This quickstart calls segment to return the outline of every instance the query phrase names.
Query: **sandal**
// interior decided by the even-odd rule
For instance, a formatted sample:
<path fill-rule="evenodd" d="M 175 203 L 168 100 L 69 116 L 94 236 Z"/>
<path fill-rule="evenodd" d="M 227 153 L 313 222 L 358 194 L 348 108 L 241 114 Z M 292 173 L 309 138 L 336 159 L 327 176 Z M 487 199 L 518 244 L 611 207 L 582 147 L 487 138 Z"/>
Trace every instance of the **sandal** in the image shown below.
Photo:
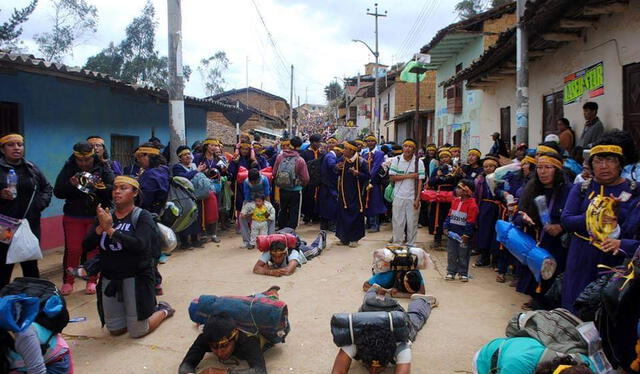
<path fill-rule="evenodd" d="M 92 282 L 88 282 L 86 285 L 85 292 L 86 295 L 92 295 L 96 294 L 96 283 Z"/>

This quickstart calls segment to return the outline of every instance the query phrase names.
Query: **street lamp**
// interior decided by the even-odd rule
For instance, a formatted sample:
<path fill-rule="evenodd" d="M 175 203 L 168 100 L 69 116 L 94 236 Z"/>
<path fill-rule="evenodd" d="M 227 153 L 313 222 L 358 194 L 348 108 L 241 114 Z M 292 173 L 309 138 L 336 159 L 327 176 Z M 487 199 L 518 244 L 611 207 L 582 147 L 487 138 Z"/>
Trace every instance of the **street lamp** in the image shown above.
<path fill-rule="evenodd" d="M 378 70 L 379 66 L 378 62 L 379 52 L 373 50 L 366 42 L 356 39 L 351 40 L 357 43 L 361 43 L 374 55 L 375 59 L 374 82 L 374 92 L 375 96 L 374 100 L 375 102 L 374 119 L 373 128 L 377 137 L 379 136 L 378 119 L 378 114 L 376 113 L 379 109 L 378 96 Z M 371 128 L 370 131 L 373 132 Z"/>

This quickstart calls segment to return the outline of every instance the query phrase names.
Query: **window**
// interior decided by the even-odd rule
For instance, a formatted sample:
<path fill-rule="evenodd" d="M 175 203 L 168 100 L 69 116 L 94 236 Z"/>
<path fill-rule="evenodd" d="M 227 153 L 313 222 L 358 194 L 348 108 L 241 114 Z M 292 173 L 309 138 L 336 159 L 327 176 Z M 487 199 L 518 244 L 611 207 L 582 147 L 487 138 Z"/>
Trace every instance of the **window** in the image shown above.
<path fill-rule="evenodd" d="M 13 132 L 18 133 L 20 129 L 19 112 L 19 107 L 17 103 L 5 102 L 0 102 L 0 135 L 9 133 Z"/>
<path fill-rule="evenodd" d="M 133 162 L 133 153 L 138 144 L 139 140 L 138 136 L 116 135 L 111 135 L 111 159 L 120 162 L 123 167 L 130 166 Z"/>
<path fill-rule="evenodd" d="M 353 106 L 350 106 L 349 109 L 349 118 L 356 118 L 357 116 L 357 107 Z"/>
<path fill-rule="evenodd" d="M 438 129 L 438 147 L 442 146 L 444 143 L 444 133 L 442 128 L 440 129 Z"/>
<path fill-rule="evenodd" d="M 446 92 L 447 103 L 447 107 L 448 113 L 453 114 L 457 114 L 462 113 L 462 107 L 463 103 L 462 96 L 462 91 L 463 91 L 461 82 L 454 85 L 447 87 Z"/>
<path fill-rule="evenodd" d="M 389 104 L 387 103 L 386 102 L 383 106 L 383 120 L 389 120 Z"/>
<path fill-rule="evenodd" d="M 511 107 L 505 107 L 500 109 L 500 132 L 502 141 L 506 144 L 507 149 L 510 150 L 511 148 Z"/>
<path fill-rule="evenodd" d="M 557 122 L 560 118 L 564 117 L 563 96 L 563 92 L 560 91 L 543 97 L 543 132 L 542 137 L 544 138 L 547 134 L 556 133 L 557 129 Z"/>

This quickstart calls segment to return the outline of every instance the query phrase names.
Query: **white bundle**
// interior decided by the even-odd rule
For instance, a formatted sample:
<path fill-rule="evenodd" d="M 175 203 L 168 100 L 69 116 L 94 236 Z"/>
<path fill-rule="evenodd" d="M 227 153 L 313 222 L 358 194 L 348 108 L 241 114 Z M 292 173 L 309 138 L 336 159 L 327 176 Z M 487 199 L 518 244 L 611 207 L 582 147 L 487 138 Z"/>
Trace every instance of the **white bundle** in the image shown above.
<path fill-rule="evenodd" d="M 373 260 L 372 269 L 375 274 L 390 271 L 391 269 L 391 263 L 395 256 L 394 252 L 399 253 L 405 253 L 408 251 L 417 257 L 418 269 L 426 269 L 433 264 L 431 258 L 422 248 L 414 247 L 404 247 L 401 249 L 396 249 L 392 250 L 388 248 L 384 248 L 378 249 L 373 252 Z"/>

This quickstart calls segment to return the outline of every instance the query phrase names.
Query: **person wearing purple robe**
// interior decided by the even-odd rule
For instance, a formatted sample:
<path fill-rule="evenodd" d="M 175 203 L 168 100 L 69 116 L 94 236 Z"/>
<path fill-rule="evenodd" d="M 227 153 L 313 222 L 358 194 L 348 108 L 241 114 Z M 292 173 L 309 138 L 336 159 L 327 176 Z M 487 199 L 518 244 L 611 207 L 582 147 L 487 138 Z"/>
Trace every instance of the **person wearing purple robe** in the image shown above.
<path fill-rule="evenodd" d="M 357 143 L 352 141 L 344 142 L 343 159 L 337 163 L 335 169 L 339 176 L 338 185 L 338 206 L 336 222 L 336 235 L 339 239 L 342 245 L 348 245 L 353 248 L 358 246 L 358 241 L 365 236 L 365 226 L 364 217 L 366 193 L 366 187 L 369 182 L 370 176 L 367 164 L 358 154 L 359 150 Z"/>
<path fill-rule="evenodd" d="M 597 265 L 613 267 L 621 265 L 627 256 L 633 256 L 640 243 L 636 238 L 637 227 L 630 227 L 625 221 L 638 215 L 638 188 L 635 182 L 621 177 L 622 168 L 627 163 L 632 163 L 637 161 L 633 142 L 629 133 L 624 131 L 614 131 L 603 135 L 590 150 L 588 162 L 594 178 L 574 185 L 570 193 L 562 215 L 562 226 L 573 235 L 567 258 L 567 262 L 562 284 L 562 307 L 575 313 L 574 302 L 587 285 L 598 278 L 600 270 Z M 587 226 L 586 213 L 589 206 L 599 195 L 599 199 L 610 198 L 617 200 L 614 205 L 615 215 L 605 215 L 600 223 L 616 228 L 608 237 L 600 241 L 590 234 Z"/>
<path fill-rule="evenodd" d="M 321 183 L 318 192 L 318 200 L 323 203 L 318 204 L 317 211 L 321 221 L 321 230 L 336 231 L 336 218 L 338 207 L 338 193 L 337 189 L 338 175 L 335 168 L 338 161 L 342 156 L 342 145 L 338 145 L 336 139 L 329 139 L 327 142 L 327 152 L 323 158 L 321 168 Z"/>
<path fill-rule="evenodd" d="M 318 213 L 318 200 L 320 180 L 310 180 L 309 183 L 303 188 L 302 197 L 302 210 L 303 220 L 306 225 L 319 220 Z M 301 156 L 305 161 L 308 167 L 311 162 L 315 160 L 321 159 L 324 157 L 324 153 L 321 147 L 321 136 L 317 134 L 312 134 L 309 139 L 310 143 L 309 147 L 300 153 Z M 322 162 L 322 160 L 317 162 Z"/>
<path fill-rule="evenodd" d="M 364 139 L 367 145 L 368 151 L 363 157 L 367 164 L 370 174 L 370 182 L 367 188 L 366 196 L 365 213 L 369 228 L 369 233 L 380 232 L 380 223 L 379 216 L 386 213 L 387 210 L 385 205 L 383 196 L 384 192 L 381 177 L 379 174 L 380 169 L 385 160 L 385 154 L 376 148 L 377 142 L 375 135 L 369 135 Z"/>

